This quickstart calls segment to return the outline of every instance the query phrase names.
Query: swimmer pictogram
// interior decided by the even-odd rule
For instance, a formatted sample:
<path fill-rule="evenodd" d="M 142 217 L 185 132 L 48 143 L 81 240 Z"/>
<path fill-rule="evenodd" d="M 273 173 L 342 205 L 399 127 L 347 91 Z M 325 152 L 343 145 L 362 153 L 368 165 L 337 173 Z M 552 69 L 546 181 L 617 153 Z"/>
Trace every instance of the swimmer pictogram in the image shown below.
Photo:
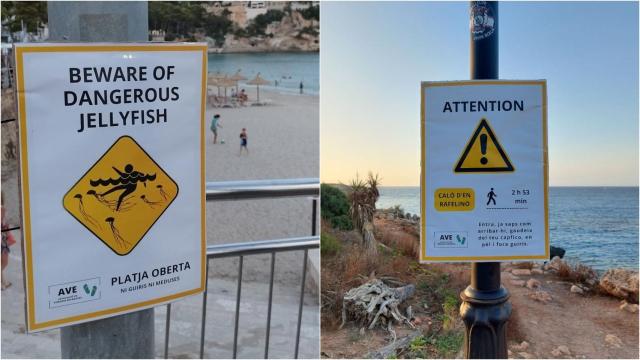
<path fill-rule="evenodd" d="M 76 183 L 67 193 L 63 200 L 63 205 L 67 211 L 87 229 L 118 255 L 126 255 L 133 250 L 178 195 L 178 186 L 168 175 L 134 139 L 128 136 L 123 136 L 117 140 L 104 154 Z"/>
<path fill-rule="evenodd" d="M 112 167 L 114 171 L 118 173 L 121 177 L 113 179 L 112 178 L 104 179 L 90 180 L 91 186 L 96 187 L 101 186 L 118 185 L 99 195 L 103 197 L 113 192 L 121 190 L 123 191 L 117 200 L 116 211 L 118 211 L 123 199 L 129 194 L 136 190 L 138 182 L 142 182 L 146 187 L 146 181 L 151 181 L 155 180 L 156 176 L 155 174 L 147 175 L 134 170 L 132 164 L 127 164 L 124 169 L 124 173 L 115 167 Z"/>

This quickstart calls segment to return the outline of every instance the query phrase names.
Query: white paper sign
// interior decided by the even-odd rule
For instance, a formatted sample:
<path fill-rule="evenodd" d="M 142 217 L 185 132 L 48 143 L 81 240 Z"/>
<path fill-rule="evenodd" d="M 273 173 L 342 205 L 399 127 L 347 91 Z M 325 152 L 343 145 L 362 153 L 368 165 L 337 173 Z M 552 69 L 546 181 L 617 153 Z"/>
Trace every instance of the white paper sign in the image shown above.
<path fill-rule="evenodd" d="M 546 81 L 482 81 L 424 82 L 422 86 L 422 164 L 421 187 L 421 262 L 526 260 L 549 259 L 548 219 L 548 178 L 546 104 Z"/>
<path fill-rule="evenodd" d="M 205 232 L 204 128 L 207 44 L 20 44 L 15 47 L 21 147 L 21 178 L 23 209 L 24 251 L 28 331 L 36 331 L 108 317 L 154 306 L 203 291 L 205 283 Z"/>

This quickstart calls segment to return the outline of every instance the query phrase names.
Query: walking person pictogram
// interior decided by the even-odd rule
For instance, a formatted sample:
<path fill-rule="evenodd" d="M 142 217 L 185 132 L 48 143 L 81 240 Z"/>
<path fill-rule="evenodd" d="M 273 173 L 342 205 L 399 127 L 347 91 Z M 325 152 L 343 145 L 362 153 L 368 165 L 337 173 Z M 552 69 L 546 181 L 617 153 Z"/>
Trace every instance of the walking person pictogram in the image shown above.
<path fill-rule="evenodd" d="M 498 196 L 496 195 L 498 194 L 494 193 L 494 188 L 491 188 L 491 191 L 487 194 L 488 200 L 487 204 L 485 205 L 489 205 L 493 200 L 493 205 L 496 205 L 496 202 L 494 197 Z"/>
<path fill-rule="evenodd" d="M 97 194 L 103 197 L 115 191 L 123 190 L 118 199 L 115 211 L 118 211 L 123 200 L 126 196 L 132 193 L 136 190 L 138 182 L 142 182 L 146 187 L 146 181 L 152 181 L 156 179 L 156 174 L 144 174 L 135 170 L 131 164 L 127 164 L 125 167 L 123 172 L 112 166 L 112 168 L 121 176 L 116 179 L 104 179 L 90 180 L 91 186 L 95 187 L 99 186 L 118 185 L 101 194 Z"/>

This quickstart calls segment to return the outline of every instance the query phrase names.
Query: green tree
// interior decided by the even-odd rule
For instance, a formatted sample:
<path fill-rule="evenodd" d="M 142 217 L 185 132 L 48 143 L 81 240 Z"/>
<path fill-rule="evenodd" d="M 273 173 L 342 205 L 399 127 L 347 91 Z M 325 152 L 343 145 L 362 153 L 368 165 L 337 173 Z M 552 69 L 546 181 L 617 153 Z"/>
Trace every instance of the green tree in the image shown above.
<path fill-rule="evenodd" d="M 255 17 L 247 27 L 247 32 L 252 36 L 265 35 L 265 31 L 267 26 L 273 22 L 277 22 L 281 21 L 285 14 L 283 11 L 277 10 L 268 10 L 265 14 L 261 14 Z"/>
<path fill-rule="evenodd" d="M 3 24 L 6 24 L 11 32 L 16 32 L 20 30 L 23 22 L 28 32 L 36 32 L 38 28 L 46 24 L 48 19 L 47 8 L 47 3 L 44 1 L 1 1 L 1 7 L 2 15 L 1 17 Z"/>

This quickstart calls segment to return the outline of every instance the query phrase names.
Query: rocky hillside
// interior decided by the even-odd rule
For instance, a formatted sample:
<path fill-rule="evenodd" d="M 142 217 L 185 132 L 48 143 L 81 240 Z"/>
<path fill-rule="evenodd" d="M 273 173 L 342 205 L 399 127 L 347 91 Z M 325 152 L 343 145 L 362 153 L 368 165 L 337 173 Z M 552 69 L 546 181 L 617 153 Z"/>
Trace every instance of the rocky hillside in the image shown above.
<path fill-rule="evenodd" d="M 269 52 L 292 51 L 301 51 L 310 52 L 319 51 L 319 21 L 311 19 L 307 20 L 298 12 L 294 11 L 289 15 L 285 16 L 278 22 L 272 22 L 265 28 L 264 35 L 248 36 L 250 35 L 239 36 L 238 33 L 230 33 L 225 36 L 224 46 L 218 47 L 212 38 L 204 38 L 210 44 L 210 52 Z"/>

